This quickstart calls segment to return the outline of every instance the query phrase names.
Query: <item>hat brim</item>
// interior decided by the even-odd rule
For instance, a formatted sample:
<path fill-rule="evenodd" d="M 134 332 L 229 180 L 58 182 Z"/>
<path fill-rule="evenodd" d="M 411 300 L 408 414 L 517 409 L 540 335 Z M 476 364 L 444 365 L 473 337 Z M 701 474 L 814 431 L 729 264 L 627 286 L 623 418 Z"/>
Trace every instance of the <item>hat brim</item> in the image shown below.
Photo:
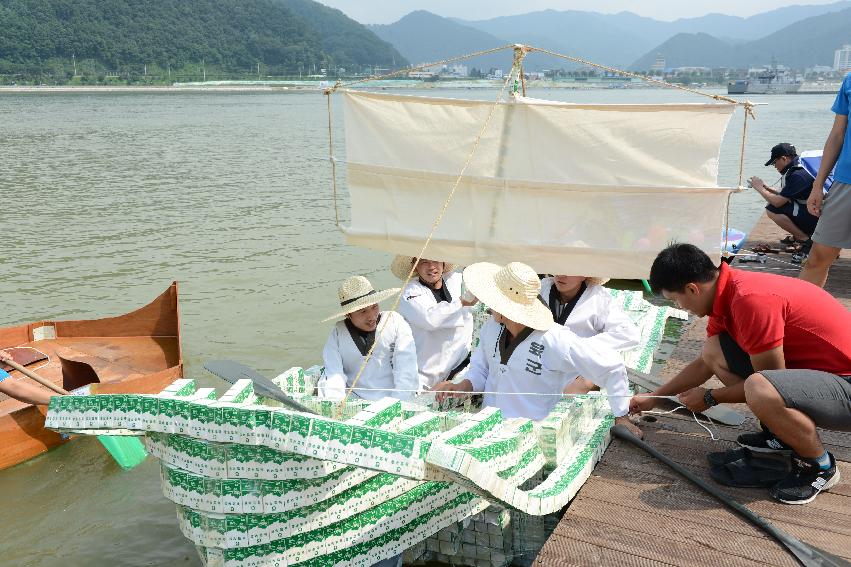
<path fill-rule="evenodd" d="M 467 267 L 463 273 L 465 287 L 480 301 L 490 308 L 510 320 L 536 330 L 547 331 L 555 325 L 552 314 L 547 306 L 537 299 L 529 305 L 523 305 L 513 301 L 497 287 L 494 276 L 503 268 L 495 264 L 484 262 L 480 262 Z"/>
<path fill-rule="evenodd" d="M 585 281 L 587 286 L 595 286 L 593 285 L 601 286 L 607 283 L 611 278 L 588 277 L 587 277 Z"/>
<path fill-rule="evenodd" d="M 406 280 L 410 272 L 412 265 L 412 261 L 416 258 L 412 256 L 398 255 L 391 261 L 390 272 L 400 280 Z M 447 274 L 455 270 L 456 266 L 454 263 L 444 262 L 444 269 L 443 273 Z M 414 272 L 414 276 L 416 277 L 416 272 Z"/>
<path fill-rule="evenodd" d="M 773 165 L 776 160 L 777 159 L 782 156 L 778 156 L 778 158 L 772 158 L 767 161 L 764 165 L 767 166 Z"/>
<path fill-rule="evenodd" d="M 321 321 L 322 323 L 334 320 L 338 320 L 349 314 L 374 304 L 379 303 L 393 296 L 399 292 L 401 288 L 392 288 L 380 291 L 361 298 L 345 306 L 344 310 Z"/>

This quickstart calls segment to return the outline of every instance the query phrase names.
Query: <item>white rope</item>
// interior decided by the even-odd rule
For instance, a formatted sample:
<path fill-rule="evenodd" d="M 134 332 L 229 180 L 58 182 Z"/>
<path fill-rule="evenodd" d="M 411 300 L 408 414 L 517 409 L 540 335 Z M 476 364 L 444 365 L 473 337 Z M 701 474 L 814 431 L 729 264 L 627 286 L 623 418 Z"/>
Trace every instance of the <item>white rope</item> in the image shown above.
<path fill-rule="evenodd" d="M 527 396 L 550 397 L 558 396 L 559 397 L 578 397 L 631 398 L 634 394 L 626 395 L 611 395 L 598 392 L 592 392 L 584 394 L 547 393 L 535 392 L 510 392 L 488 391 L 462 392 L 452 391 L 447 393 L 458 395 L 476 395 L 483 394 Z M 401 389 L 387 388 L 347 387 L 347 390 L 360 391 L 396 392 L 403 393 L 438 393 L 442 390 Z M 636 394 L 647 398 L 675 400 L 675 398 L 668 396 L 655 396 L 647 394 Z"/>
<path fill-rule="evenodd" d="M 614 395 L 595 392 L 584 394 L 551 393 L 531 392 L 519 392 L 477 391 L 475 392 L 451 392 L 452 397 L 458 398 L 467 396 L 488 394 L 492 395 L 511 396 L 553 397 L 568 398 L 604 398 L 608 399 L 631 398 L 635 395 Z M 637 394 L 643 398 L 658 399 L 665 399 L 680 405 L 670 411 L 644 411 L 640 414 L 668 415 L 684 409 L 692 412 L 694 421 L 701 427 L 708 432 L 712 441 L 719 441 L 721 437 L 716 437 L 715 433 L 698 419 L 697 413 L 681 403 L 677 398 L 673 396 L 642 394 Z M 390 392 L 422 394 L 423 390 L 407 389 L 352 387 L 348 391 L 367 391 Z M 704 415 L 713 427 L 717 428 L 715 423 L 709 416 Z M 439 394 L 439 390 L 426 390 L 425 393 Z"/>
<path fill-rule="evenodd" d="M 690 409 L 694 419 L 697 424 L 708 432 L 712 441 L 717 441 L 721 440 L 720 437 L 716 437 L 712 430 L 711 430 L 703 424 L 700 421 L 697 417 L 697 413 Z M 687 406 L 681 405 L 669 411 L 646 411 L 641 414 L 648 414 L 665 415 L 672 414 L 677 411 L 683 409 L 688 410 Z M 709 416 L 704 414 L 711 424 L 718 429 L 713 420 Z M 654 396 L 645 396 L 648 397 L 656 397 Z"/>

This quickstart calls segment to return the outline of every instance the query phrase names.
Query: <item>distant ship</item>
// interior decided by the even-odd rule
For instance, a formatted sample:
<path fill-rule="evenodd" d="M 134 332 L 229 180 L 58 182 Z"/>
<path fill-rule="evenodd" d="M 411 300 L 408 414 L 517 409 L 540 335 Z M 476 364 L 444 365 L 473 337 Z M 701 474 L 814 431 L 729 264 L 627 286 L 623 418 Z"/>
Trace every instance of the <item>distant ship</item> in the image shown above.
<path fill-rule="evenodd" d="M 730 81 L 727 86 L 728 94 L 778 94 L 795 93 L 801 88 L 802 82 L 797 80 L 784 69 L 779 69 L 775 66 L 760 71 L 751 75 L 746 79 Z"/>

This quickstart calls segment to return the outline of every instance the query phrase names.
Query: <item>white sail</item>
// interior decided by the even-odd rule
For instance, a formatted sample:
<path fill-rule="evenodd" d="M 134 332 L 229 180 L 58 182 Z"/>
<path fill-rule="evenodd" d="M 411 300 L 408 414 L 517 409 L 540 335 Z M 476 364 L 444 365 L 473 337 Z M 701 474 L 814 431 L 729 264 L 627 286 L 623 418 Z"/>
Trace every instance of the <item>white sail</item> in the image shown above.
<path fill-rule="evenodd" d="M 516 97 L 513 102 L 499 103 L 425 256 L 457 263 L 523 261 L 542 273 L 563 273 L 605 277 L 646 278 L 654 256 L 672 240 L 692 242 L 719 260 L 723 219 L 729 189 L 717 187 L 718 154 L 725 129 L 735 106 L 728 104 L 580 105 Z M 352 210 L 351 226 L 344 228 L 348 243 L 398 253 L 417 255 L 492 109 L 493 102 L 430 98 L 344 91 L 348 179 Z"/>

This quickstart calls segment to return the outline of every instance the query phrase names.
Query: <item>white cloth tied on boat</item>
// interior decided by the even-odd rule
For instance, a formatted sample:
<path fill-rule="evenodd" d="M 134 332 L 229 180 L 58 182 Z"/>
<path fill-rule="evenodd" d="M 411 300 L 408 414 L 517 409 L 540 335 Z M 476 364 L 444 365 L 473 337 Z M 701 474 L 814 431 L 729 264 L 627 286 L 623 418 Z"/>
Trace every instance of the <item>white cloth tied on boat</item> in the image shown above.
<path fill-rule="evenodd" d="M 735 104 L 683 104 L 591 105 L 560 103 L 517 97 L 512 101 L 497 104 L 490 123 L 429 246 L 427 255 L 465 265 L 484 260 L 499 264 L 521 260 L 542 273 L 576 273 L 600 277 L 645 278 L 657 253 L 673 240 L 692 242 L 718 261 L 728 189 L 717 187 L 718 159 L 721 141 Z M 489 102 L 344 91 L 348 179 L 352 210 L 351 226 L 343 229 L 351 244 L 403 254 L 417 255 L 495 103 Z"/>
<path fill-rule="evenodd" d="M 506 418 L 522 417 L 538 420 L 544 419 L 556 405 L 565 386 L 580 375 L 606 390 L 612 412 L 617 417 L 627 414 L 630 394 L 625 366 L 617 352 L 593 339 L 582 339 L 567 328 L 557 325 L 547 331 L 534 331 L 515 347 L 506 364 L 502 364 L 498 342 L 503 327 L 492 318 L 483 327 L 480 334 L 480 344 L 474 351 L 465 378 L 470 381 L 475 392 L 485 392 L 482 405 L 498 407 Z M 493 392 L 507 393 L 502 395 Z"/>
<path fill-rule="evenodd" d="M 462 278 L 460 273 L 454 272 L 444 278 L 444 283 L 451 298 L 451 302 L 437 301 L 432 290 L 417 280 L 411 281 L 404 289 L 398 309 L 400 313 L 410 325 L 416 346 L 420 379 L 423 386 L 429 388 L 446 379 L 451 371 L 466 358 L 470 351 L 473 327 L 473 319 L 471 310 L 460 303 Z"/>
<path fill-rule="evenodd" d="M 639 329 L 615 301 L 607 289 L 599 285 L 593 285 L 587 287 L 580 297 L 567 319 L 564 326 L 582 338 L 596 337 L 597 340 L 616 351 L 623 351 L 632 349 L 640 344 L 641 336 Z M 548 277 L 541 280 L 541 295 L 546 301 L 554 284 L 553 278 Z"/>
<path fill-rule="evenodd" d="M 355 387 L 354 394 L 367 400 L 378 400 L 384 397 L 392 397 L 400 399 L 411 399 L 420 388 L 417 369 L 416 350 L 410 327 L 406 321 L 396 312 L 382 311 L 375 336 L 376 344 L 371 357 Z M 346 387 L 351 385 L 365 358 L 358 349 L 343 320 L 335 324 L 323 349 L 324 374 L 317 383 L 317 389 L 320 397 L 337 400 L 344 398 Z"/>

